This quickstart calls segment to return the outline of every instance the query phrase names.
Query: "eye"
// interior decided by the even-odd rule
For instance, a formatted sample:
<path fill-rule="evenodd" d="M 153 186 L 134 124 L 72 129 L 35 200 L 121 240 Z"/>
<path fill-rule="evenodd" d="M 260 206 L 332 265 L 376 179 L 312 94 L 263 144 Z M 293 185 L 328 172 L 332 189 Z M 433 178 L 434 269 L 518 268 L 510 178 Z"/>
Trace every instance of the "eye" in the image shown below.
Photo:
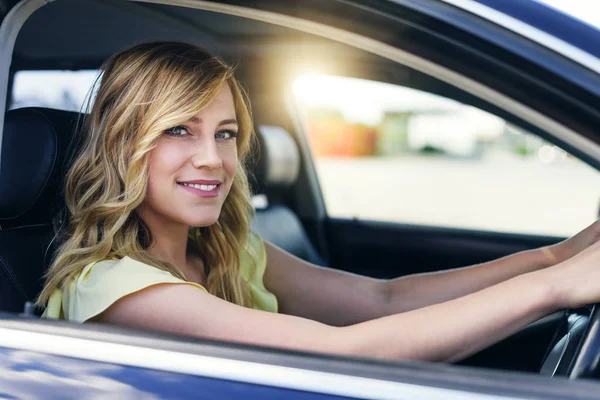
<path fill-rule="evenodd" d="M 238 133 L 237 131 L 229 130 L 221 130 L 214 136 L 217 138 L 226 140 L 236 138 Z"/>
<path fill-rule="evenodd" d="M 185 126 L 176 126 L 172 128 L 170 128 L 165 130 L 164 133 L 171 136 L 185 136 L 190 134 L 190 133 L 189 129 Z"/>

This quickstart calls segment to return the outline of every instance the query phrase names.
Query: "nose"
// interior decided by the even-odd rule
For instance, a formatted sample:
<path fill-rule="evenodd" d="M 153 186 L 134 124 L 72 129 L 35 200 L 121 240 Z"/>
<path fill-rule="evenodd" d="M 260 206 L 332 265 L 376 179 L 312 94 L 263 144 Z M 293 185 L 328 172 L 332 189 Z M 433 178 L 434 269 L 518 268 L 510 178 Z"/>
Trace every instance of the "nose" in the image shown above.
<path fill-rule="evenodd" d="M 202 141 L 196 147 L 192 159 L 192 163 L 195 168 L 206 168 L 212 170 L 221 168 L 223 164 L 223 161 L 221 156 L 216 142 L 214 138 Z"/>

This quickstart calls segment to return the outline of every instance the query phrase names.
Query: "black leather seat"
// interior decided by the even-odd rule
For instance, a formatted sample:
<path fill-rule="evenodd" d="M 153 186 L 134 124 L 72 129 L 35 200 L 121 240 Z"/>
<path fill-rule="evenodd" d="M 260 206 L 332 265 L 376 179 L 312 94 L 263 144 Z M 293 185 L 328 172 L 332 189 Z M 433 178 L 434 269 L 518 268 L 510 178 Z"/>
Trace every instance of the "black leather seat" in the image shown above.
<path fill-rule="evenodd" d="M 40 291 L 43 283 L 43 275 L 49 264 L 54 250 L 52 243 L 54 234 L 53 219 L 63 204 L 60 195 L 65 163 L 73 131 L 79 114 L 40 108 L 25 108 L 7 112 L 4 127 L 0 172 L 0 311 L 19 312 L 23 310 L 25 302 L 33 302 Z"/>
<path fill-rule="evenodd" d="M 264 239 L 298 257 L 317 265 L 325 266 L 325 262 L 315 249 L 308 237 L 297 215 L 288 207 L 283 204 L 287 191 L 297 180 L 300 168 L 300 158 L 297 146 L 290 134 L 282 128 L 277 126 L 260 126 L 256 129 L 260 146 L 257 165 L 255 166 L 256 192 L 263 197 L 263 204 L 256 206 L 256 217 L 251 228 Z"/>

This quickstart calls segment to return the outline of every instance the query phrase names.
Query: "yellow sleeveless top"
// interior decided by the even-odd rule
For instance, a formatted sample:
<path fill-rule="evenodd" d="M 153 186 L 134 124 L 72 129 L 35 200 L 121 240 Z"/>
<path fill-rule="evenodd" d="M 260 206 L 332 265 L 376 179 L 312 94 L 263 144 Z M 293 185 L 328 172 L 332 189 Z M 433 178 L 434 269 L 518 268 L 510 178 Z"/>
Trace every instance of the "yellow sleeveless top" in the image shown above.
<path fill-rule="evenodd" d="M 87 265 L 80 274 L 67 283 L 63 288 L 57 289 L 53 292 L 48 302 L 47 307 L 42 317 L 80 322 L 84 322 L 100 314 L 118 300 L 123 297 L 154 285 L 166 283 L 191 285 L 201 290 L 207 291 L 204 287 L 198 284 L 179 279 L 167 272 L 127 257 L 116 260 L 106 260 Z M 277 312 L 278 306 L 276 297 L 264 287 L 263 278 L 266 266 L 266 255 L 263 241 L 253 232 L 249 237 L 248 243 L 240 257 L 240 274 L 249 284 L 255 309 L 273 312 Z"/>

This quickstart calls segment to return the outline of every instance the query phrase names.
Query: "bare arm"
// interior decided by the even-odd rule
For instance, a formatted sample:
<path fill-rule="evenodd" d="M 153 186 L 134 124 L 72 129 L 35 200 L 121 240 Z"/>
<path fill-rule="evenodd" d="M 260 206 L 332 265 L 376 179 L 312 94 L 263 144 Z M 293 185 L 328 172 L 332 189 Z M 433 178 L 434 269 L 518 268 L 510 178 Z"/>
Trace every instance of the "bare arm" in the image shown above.
<path fill-rule="evenodd" d="M 428 361 L 455 361 L 474 353 L 514 333 L 539 318 L 559 308 L 572 308 L 600 301 L 600 243 L 596 243 L 565 262 L 543 270 L 524 274 L 461 298 L 400 314 L 396 314 L 344 327 L 336 327 L 298 317 L 266 312 L 240 307 L 219 299 L 195 287 L 178 284 L 156 285 L 122 298 L 97 317 L 97 320 L 132 327 L 236 342 L 328 353 L 395 359 L 414 359 Z"/>
<path fill-rule="evenodd" d="M 385 300 L 382 312 L 388 314 L 407 311 L 443 302 L 470 294 L 523 274 L 545 268 L 551 265 L 547 257 L 539 250 L 529 250 L 477 265 L 444 271 L 406 276 L 388 281 L 384 284 Z"/>
<path fill-rule="evenodd" d="M 549 287 L 541 277 L 526 275 L 460 299 L 410 312 L 386 317 L 346 327 L 334 327 L 299 317 L 270 313 L 236 306 L 191 286 L 176 284 L 157 285 L 125 297 L 114 304 L 96 319 L 102 321 L 132 327 L 244 343 L 326 353 L 396 359 L 413 359 L 435 361 L 453 361 L 473 353 L 509 335 L 553 310 L 556 306 Z"/>
<path fill-rule="evenodd" d="M 525 251 L 508 256 L 489 262 L 474 266 L 433 273 L 414 275 L 388 281 L 383 285 L 385 305 L 382 309 L 385 314 L 390 314 L 415 309 L 461 297 L 520 275 L 546 268 L 553 265 L 559 264 L 577 255 L 596 243 L 600 238 L 600 219 L 568 239 L 554 245 L 533 250 Z"/>
<path fill-rule="evenodd" d="M 384 287 L 386 281 L 371 278 L 328 268 L 319 267 L 300 259 L 265 241 L 267 264 L 264 277 L 264 285 L 278 298 L 279 312 L 307 318 L 336 326 L 342 326 L 364 321 L 387 315 L 383 312 L 386 299 Z"/>
<path fill-rule="evenodd" d="M 412 310 L 458 298 L 467 295 L 522 274 L 548 266 L 546 257 L 539 251 L 529 251 L 520 253 L 480 265 L 439 272 L 407 276 L 388 281 L 375 279 L 332 269 L 315 266 L 292 255 L 267 242 L 265 244 L 268 262 L 264 278 L 265 286 L 278 297 L 281 312 L 308 318 L 336 326 L 348 325 L 398 313 Z"/>
<path fill-rule="evenodd" d="M 268 263 L 264 279 L 266 287 L 278 296 L 281 311 L 287 313 L 320 321 L 332 325 L 348 325 L 373 319 L 392 314 L 409 311 L 455 299 L 478 291 L 523 274 L 542 269 L 569 259 L 588 248 L 600 239 L 600 219 L 569 239 L 552 246 L 522 252 L 479 265 L 432 273 L 412 275 L 387 281 L 374 279 L 331 269 L 318 267 L 299 259 L 268 243 L 265 243 Z"/>

